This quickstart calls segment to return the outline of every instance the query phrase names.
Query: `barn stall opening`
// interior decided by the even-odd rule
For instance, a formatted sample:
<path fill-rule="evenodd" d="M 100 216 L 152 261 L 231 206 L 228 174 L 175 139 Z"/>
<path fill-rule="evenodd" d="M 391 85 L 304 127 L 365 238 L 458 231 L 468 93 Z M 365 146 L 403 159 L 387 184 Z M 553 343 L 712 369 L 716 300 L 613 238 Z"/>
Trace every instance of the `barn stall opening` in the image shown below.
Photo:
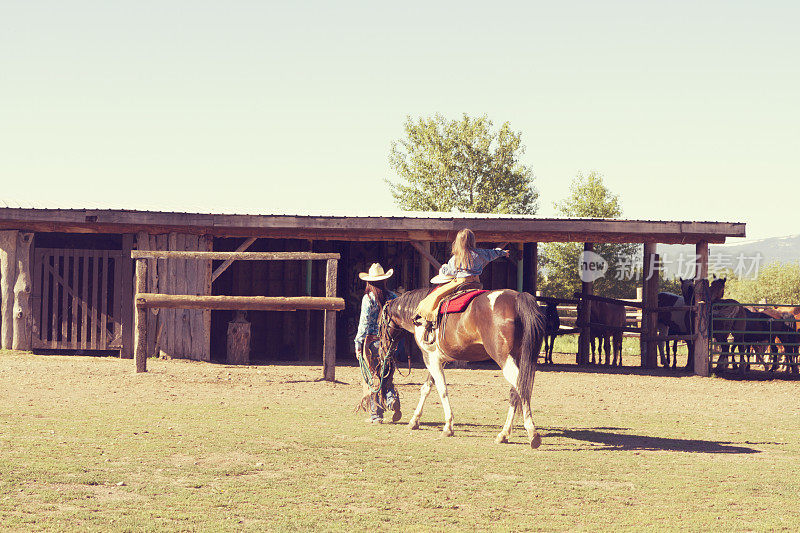
<path fill-rule="evenodd" d="M 362 289 L 356 274 L 378 260 L 397 269 L 393 288 L 409 289 L 427 285 L 436 266 L 449 257 L 449 244 L 460 229 L 470 227 L 483 245 L 515 248 L 515 259 L 493 262 L 481 278 L 486 288 L 509 288 L 536 293 L 538 242 L 582 242 L 588 250 L 594 243 L 623 242 L 643 244 L 645 266 L 656 259 L 655 244 L 695 244 L 698 258 L 697 279 L 705 278 L 709 243 L 723 243 L 727 237 L 745 237 L 745 224 L 722 222 L 545 218 L 532 216 L 437 213 L 390 216 L 293 215 L 244 215 L 84 209 L 32 209 L 0 207 L 0 336 L 3 348 L 66 351 L 72 353 L 113 350 L 123 357 L 133 357 L 134 306 L 133 251 L 254 252 L 294 252 L 337 253 L 341 257 L 335 291 L 346 303 L 336 322 L 336 353 L 349 358 Z M 297 296 L 325 294 L 325 266 L 322 261 L 260 262 L 171 259 L 157 261 L 156 267 L 148 270 L 147 291 L 168 294 L 256 296 Z M 146 354 L 211 361 L 224 361 L 227 325 L 235 316 L 233 310 L 153 309 L 147 312 L 147 331 L 161 331 L 147 340 Z M 324 311 L 250 311 L 252 360 L 290 360 L 320 362 L 322 357 Z M 642 323 L 642 366 L 656 365 L 656 343 L 650 318 Z M 708 372 L 708 345 L 697 342 L 695 372 L 704 375 Z M 650 313 L 657 289 L 651 284 L 643 283 L 642 305 Z M 592 295 L 591 283 L 583 285 L 582 295 Z M 580 362 L 587 348 L 581 340 L 578 357 Z"/>

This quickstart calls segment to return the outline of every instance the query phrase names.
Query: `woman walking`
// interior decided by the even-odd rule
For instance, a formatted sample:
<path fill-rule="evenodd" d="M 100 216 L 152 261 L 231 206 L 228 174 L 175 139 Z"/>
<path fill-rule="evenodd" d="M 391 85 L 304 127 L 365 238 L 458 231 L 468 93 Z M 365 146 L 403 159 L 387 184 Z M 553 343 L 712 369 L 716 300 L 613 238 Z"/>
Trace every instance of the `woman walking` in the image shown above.
<path fill-rule="evenodd" d="M 396 294 L 386 289 L 385 280 L 393 276 L 393 268 L 385 272 L 380 263 L 373 263 L 370 267 L 368 272 L 359 273 L 359 278 L 366 282 L 358 328 L 354 341 L 356 355 L 362 367 L 374 368 L 378 359 L 378 322 L 381 310 L 386 302 L 397 297 Z M 370 390 L 370 408 L 371 416 L 366 421 L 378 424 L 383 422 L 384 409 L 393 411 L 392 422 L 400 421 L 401 415 L 399 398 L 393 383 L 394 366 L 391 357 L 385 363 L 392 367 L 377 371 L 385 376 L 379 381 L 380 386 L 377 392 Z M 366 383 L 367 387 L 371 387 L 371 383 Z"/>

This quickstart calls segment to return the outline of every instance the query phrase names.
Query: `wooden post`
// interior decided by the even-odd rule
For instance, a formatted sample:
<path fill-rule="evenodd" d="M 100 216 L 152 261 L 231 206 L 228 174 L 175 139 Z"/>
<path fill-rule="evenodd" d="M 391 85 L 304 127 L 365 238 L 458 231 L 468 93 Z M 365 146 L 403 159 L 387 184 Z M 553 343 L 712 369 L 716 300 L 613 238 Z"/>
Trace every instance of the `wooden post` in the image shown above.
<path fill-rule="evenodd" d="M 17 239 L 18 231 L 13 229 L 8 231 L 0 231 L 0 349 L 11 349 L 13 341 L 14 286 L 16 279 L 16 269 L 17 265 L 16 256 Z"/>
<path fill-rule="evenodd" d="M 694 319 L 694 331 L 696 335 L 694 342 L 694 354 L 690 354 L 689 360 L 693 362 L 693 371 L 695 375 L 706 377 L 709 376 L 709 328 L 710 304 L 708 294 L 708 242 L 697 242 L 696 247 L 696 253 L 697 259 L 695 277 L 695 288 L 694 292 L 697 309 Z"/>
<path fill-rule="evenodd" d="M 137 373 L 146 372 L 147 352 L 147 309 L 142 307 L 137 307 L 135 314 L 135 341 L 134 354 Z M 147 291 L 147 259 L 137 259 L 135 266 L 135 280 L 136 294 Z"/>
<path fill-rule="evenodd" d="M 522 292 L 524 289 L 524 274 L 525 268 L 524 247 L 524 243 L 518 243 L 519 258 L 517 261 L 517 279 L 516 288 L 517 292 Z"/>
<path fill-rule="evenodd" d="M 313 260 L 306 260 L 301 269 L 301 279 L 303 287 L 303 294 L 307 296 L 311 296 L 312 292 L 313 264 Z M 301 336 L 300 345 L 300 361 L 310 361 L 311 349 L 310 342 L 311 336 L 308 334 Z M 303 331 L 310 331 L 311 327 L 311 311 L 304 311 L 302 317 L 302 327 Z M 307 243 L 308 252 L 313 252 L 313 241 L 309 240 Z"/>
<path fill-rule="evenodd" d="M 708 242 L 702 241 L 697 243 L 696 244 L 696 265 L 695 280 L 707 279 L 708 275 L 708 265 L 709 249 Z"/>
<path fill-rule="evenodd" d="M 585 299 L 581 299 L 578 310 L 578 318 L 577 323 L 581 324 L 580 329 L 578 347 L 578 352 L 576 355 L 576 362 L 580 365 L 585 365 L 589 363 L 590 328 L 589 324 L 591 320 L 591 300 Z M 593 282 L 582 282 L 582 294 L 593 295 Z M 593 251 L 593 243 L 584 243 L 584 251 Z"/>
<path fill-rule="evenodd" d="M 204 310 L 202 317 L 202 341 L 201 360 L 207 361 L 211 362 L 211 310 Z M 212 260 L 205 260 L 200 263 L 199 275 L 202 279 L 203 287 L 203 295 L 212 295 L 212 275 L 213 265 Z M 210 235 L 202 235 L 199 241 L 198 249 L 202 251 L 213 251 L 213 237 Z"/>
<path fill-rule="evenodd" d="M 657 368 L 657 342 L 644 340 L 656 336 L 656 325 L 657 317 L 655 313 L 648 313 L 646 309 L 657 306 L 657 297 L 659 277 L 659 272 L 656 268 L 658 260 L 656 252 L 656 243 L 644 243 L 642 282 L 642 297 L 643 311 L 641 327 L 642 331 L 640 335 L 641 366 L 645 368 Z"/>
<path fill-rule="evenodd" d="M 122 246 L 123 254 L 120 261 L 121 281 L 119 288 L 122 293 L 114 296 L 121 299 L 121 314 L 120 318 L 122 325 L 122 347 L 120 353 L 121 358 L 129 359 L 133 358 L 133 322 L 134 308 L 133 295 L 134 291 L 133 280 L 133 261 L 131 258 L 130 253 L 133 248 L 134 235 L 129 233 L 122 236 Z"/>
<path fill-rule="evenodd" d="M 523 249 L 524 264 L 523 281 L 523 290 L 531 294 L 536 295 L 538 278 L 538 243 L 534 242 L 530 243 L 525 243 Z"/>
<path fill-rule="evenodd" d="M 323 352 L 323 376 L 326 381 L 335 381 L 336 347 L 336 311 L 326 311 L 324 313 Z M 328 258 L 326 268 L 326 297 L 336 297 L 337 275 L 337 260 Z"/>
<path fill-rule="evenodd" d="M 32 290 L 31 268 L 30 261 L 31 255 L 30 251 L 33 238 L 33 233 L 18 232 L 16 251 L 16 280 L 14 286 L 13 336 L 12 343 L 12 349 L 26 351 L 31 349 L 31 345 L 33 322 L 30 306 L 30 297 Z"/>

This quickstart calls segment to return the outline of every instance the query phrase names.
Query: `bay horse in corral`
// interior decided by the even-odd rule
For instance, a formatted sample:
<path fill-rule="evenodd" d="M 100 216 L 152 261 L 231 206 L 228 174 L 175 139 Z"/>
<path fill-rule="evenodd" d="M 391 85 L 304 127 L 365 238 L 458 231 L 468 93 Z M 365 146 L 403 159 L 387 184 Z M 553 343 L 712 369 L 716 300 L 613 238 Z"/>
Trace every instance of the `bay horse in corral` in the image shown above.
<path fill-rule="evenodd" d="M 728 357 L 730 356 L 732 369 L 738 368 L 734 363 L 734 355 L 737 350 L 736 338 L 738 333 L 745 330 L 747 318 L 743 307 L 735 300 L 724 298 L 726 278 L 715 278 L 710 283 L 708 293 L 709 301 L 712 305 L 710 324 L 711 329 L 710 336 L 720 347 L 721 351 L 717 361 L 716 369 L 719 370 L 728 365 Z M 729 337 L 733 337 L 733 343 L 729 343 Z"/>
<path fill-rule="evenodd" d="M 590 326 L 591 364 L 595 364 L 595 339 L 598 339 L 597 354 L 597 364 L 602 364 L 602 350 L 605 349 L 605 366 L 612 365 L 617 366 L 622 364 L 622 345 L 623 333 L 622 329 L 626 324 L 627 317 L 624 306 L 601 301 L 593 301 L 591 305 L 590 322 L 595 325 Z M 613 362 L 611 358 L 612 338 L 613 340 Z"/>
<path fill-rule="evenodd" d="M 463 312 L 440 316 L 440 325 L 436 331 L 436 341 L 432 344 L 423 342 L 424 326 L 415 326 L 413 322 L 418 304 L 429 293 L 427 288 L 407 292 L 384 305 L 379 322 L 381 357 L 390 357 L 397 341 L 404 332 L 412 333 L 421 351 L 429 375 L 422 386 L 420 400 L 408 424 L 410 429 L 418 429 L 425 401 L 434 384 L 440 396 L 445 418 L 442 436 L 453 436 L 453 420 L 443 368 L 444 363 L 455 361 L 479 361 L 492 359 L 499 365 L 505 378 L 511 385 L 508 414 L 504 425 L 494 441 L 499 443 L 508 442 L 516 410 L 521 408 L 525 427 L 531 447 L 536 449 L 542 442 L 533 422 L 530 404 L 537 359 L 544 334 L 544 318 L 533 295 L 506 289 L 482 292 L 472 300 Z"/>
<path fill-rule="evenodd" d="M 545 316 L 544 358 L 544 364 L 553 364 L 552 354 L 553 352 L 555 340 L 559 333 L 560 327 L 560 318 L 557 309 L 557 304 L 552 301 L 548 301 L 544 312 Z"/>
<path fill-rule="evenodd" d="M 800 325 L 797 321 L 800 314 L 800 307 L 766 307 L 761 309 L 761 313 L 773 319 L 771 330 L 779 342 L 784 354 L 784 359 L 787 373 L 798 373 L 797 361 L 798 343 L 800 340 Z M 773 371 L 777 369 L 777 354 L 775 357 L 776 361 L 771 370 Z M 778 352 L 777 347 L 773 344 L 773 352 Z"/>
<path fill-rule="evenodd" d="M 709 299 L 712 305 L 711 318 L 711 338 L 722 347 L 717 363 L 717 369 L 727 365 L 728 356 L 730 356 L 732 369 L 737 370 L 743 373 L 749 368 L 749 353 L 752 348 L 763 364 L 763 352 L 766 347 L 766 343 L 773 342 L 774 336 L 770 334 L 769 329 L 765 331 L 763 325 L 768 317 L 743 306 L 737 300 L 724 298 L 726 278 L 714 278 L 709 286 Z M 740 361 L 738 366 L 734 362 L 734 356 L 738 350 Z"/>

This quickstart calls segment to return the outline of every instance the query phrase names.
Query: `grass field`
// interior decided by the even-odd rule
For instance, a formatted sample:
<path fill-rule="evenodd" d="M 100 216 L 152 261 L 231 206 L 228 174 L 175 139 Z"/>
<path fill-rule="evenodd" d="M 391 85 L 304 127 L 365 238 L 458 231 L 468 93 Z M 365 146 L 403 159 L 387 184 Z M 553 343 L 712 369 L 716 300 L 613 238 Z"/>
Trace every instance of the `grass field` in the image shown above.
<path fill-rule="evenodd" d="M 405 426 L 425 373 L 420 368 L 398 381 L 405 413 L 401 424 L 370 425 L 352 411 L 360 392 L 357 367 L 338 367 L 336 383 L 319 382 L 320 367 L 284 365 L 237 367 L 180 361 L 149 360 L 149 373 L 135 375 L 133 361 L 113 358 L 38 356 L 0 351 L 0 525 L 9 530 L 333 530 L 646 530 L 796 530 L 800 521 L 800 417 L 796 382 L 772 381 L 749 382 L 675 375 L 658 376 L 598 370 L 581 372 L 563 365 L 537 372 L 533 414 L 544 441 L 538 450 L 529 449 L 520 427 L 507 445 L 492 442 L 505 416 L 507 388 L 497 369 L 448 370 L 456 434 L 451 438 L 439 437 L 443 414 L 435 393 L 431 395 L 421 431 L 410 432 Z"/>

